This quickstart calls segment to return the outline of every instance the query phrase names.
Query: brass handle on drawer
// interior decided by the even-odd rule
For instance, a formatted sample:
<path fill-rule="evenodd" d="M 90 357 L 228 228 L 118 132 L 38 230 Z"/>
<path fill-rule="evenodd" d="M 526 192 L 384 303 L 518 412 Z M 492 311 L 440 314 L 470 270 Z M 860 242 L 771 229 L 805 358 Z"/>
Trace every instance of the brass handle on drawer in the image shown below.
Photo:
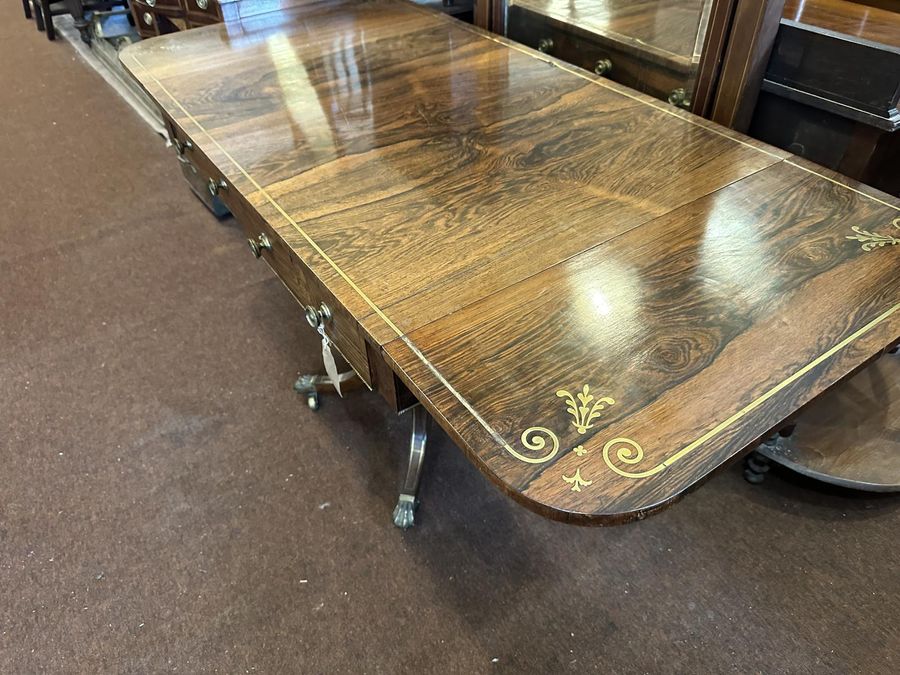
<path fill-rule="evenodd" d="M 690 109 L 691 103 L 690 94 L 683 88 L 680 87 L 673 90 L 668 97 L 668 102 L 673 105 L 686 109 Z"/>
<path fill-rule="evenodd" d="M 208 0 L 196 0 L 197 7 L 204 10 L 207 9 L 208 5 Z"/>
<path fill-rule="evenodd" d="M 613 66 L 612 62 L 608 57 L 603 59 L 599 59 L 595 65 L 594 69 L 594 73 L 602 77 L 612 71 Z"/>
<path fill-rule="evenodd" d="M 221 189 L 227 189 L 227 183 L 223 180 L 216 181 L 215 179 L 211 177 L 208 182 L 208 190 L 212 197 L 216 197 Z"/>
<path fill-rule="evenodd" d="M 316 328 L 330 321 L 332 317 L 332 313 L 329 307 L 324 302 L 320 304 L 318 309 L 311 305 L 310 305 L 305 308 L 305 315 L 307 320 L 311 327 Z"/>
<path fill-rule="evenodd" d="M 172 144 L 178 156 L 183 156 L 186 150 L 189 150 L 193 148 L 193 144 L 190 140 L 186 140 L 182 141 L 176 137 L 173 137 Z"/>
<path fill-rule="evenodd" d="M 182 142 L 177 137 L 173 137 L 172 143 L 176 151 L 176 156 L 179 162 L 187 166 L 193 173 L 197 174 L 197 169 L 189 159 L 184 155 L 185 151 L 193 148 L 191 141 L 187 140 Z"/>
<path fill-rule="evenodd" d="M 153 24 L 153 16 L 152 14 L 148 12 L 144 12 L 142 15 L 142 19 L 145 24 L 149 26 Z"/>
<path fill-rule="evenodd" d="M 552 50 L 554 46 L 554 42 L 552 38 L 541 38 L 538 42 L 537 50 L 543 53 L 548 53 Z"/>
<path fill-rule="evenodd" d="M 146 0 L 146 4 L 150 7 L 154 7 L 156 5 L 157 1 L 158 0 Z"/>
<path fill-rule="evenodd" d="M 257 239 L 249 238 L 248 240 L 248 244 L 255 258 L 260 258 L 263 249 L 271 251 L 272 247 L 271 243 L 268 237 L 264 232 L 258 235 Z"/>

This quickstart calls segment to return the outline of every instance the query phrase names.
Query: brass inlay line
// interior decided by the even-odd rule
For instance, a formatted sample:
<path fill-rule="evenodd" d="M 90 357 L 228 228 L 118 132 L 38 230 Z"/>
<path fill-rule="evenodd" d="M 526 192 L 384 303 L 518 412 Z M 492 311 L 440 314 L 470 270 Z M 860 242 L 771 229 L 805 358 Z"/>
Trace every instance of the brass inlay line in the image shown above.
<path fill-rule="evenodd" d="M 242 166 L 234 158 L 146 67 L 135 55 L 129 55 L 132 59 L 174 103 L 182 112 L 222 153 L 254 187 L 310 245 L 396 334 L 480 424 L 505 450 L 518 459 L 528 463 L 543 463 L 553 458 L 559 450 L 559 440 L 553 432 L 543 427 L 533 427 L 525 430 L 520 438 L 524 446 L 530 450 L 543 450 L 547 445 L 541 434 L 546 435 L 550 440 L 552 447 L 547 454 L 538 458 L 531 458 L 518 452 L 507 443 L 451 384 L 380 308 L 372 299 L 368 297 L 337 264 L 312 238 Z"/>
<path fill-rule="evenodd" d="M 657 473 L 670 466 L 760 406 L 782 390 L 859 338 L 869 332 L 900 309 L 900 303 L 898 303 L 838 343 L 830 349 L 741 409 L 708 431 L 699 438 L 656 466 L 646 471 L 635 473 L 624 471 L 613 464 L 608 455 L 618 445 L 617 458 L 627 464 L 637 464 L 643 457 L 643 448 L 635 441 L 625 438 L 618 438 L 608 442 L 603 449 L 604 460 L 609 467 L 618 474 L 627 478 L 643 478 Z"/>
<path fill-rule="evenodd" d="M 604 82 L 602 77 L 590 75 L 550 56 L 533 50 L 508 39 L 498 37 L 459 21 L 461 25 L 457 27 L 560 69 L 603 88 L 652 108 L 666 114 L 764 154 L 833 183 L 890 208 L 900 211 L 900 206 L 887 202 L 794 162 L 790 156 L 786 158 L 699 122 L 674 109 L 648 101 L 642 97 L 623 91 Z M 431 15 L 432 10 L 412 4 L 412 8 Z M 438 13 L 439 17 L 445 15 Z"/>
<path fill-rule="evenodd" d="M 876 197 L 852 187 L 840 181 L 813 170 L 796 163 L 790 157 L 782 161 L 788 164 L 846 189 L 892 209 L 900 212 L 900 206 L 886 202 Z"/>
<path fill-rule="evenodd" d="M 437 379 L 489 434 L 501 446 L 514 457 L 524 462 L 536 464 L 546 462 L 557 455 L 560 447 L 558 437 L 549 429 L 537 426 L 526 429 L 521 436 L 522 443 L 528 450 L 541 451 L 546 450 L 548 438 L 551 448 L 543 455 L 535 458 L 524 455 L 512 448 L 455 388 L 379 307 L 248 172 L 174 96 L 150 70 L 133 53 L 127 55 L 161 90 L 196 128 L 200 130 L 221 153 L 308 243 L 321 257 L 404 343 Z M 737 413 L 718 425 L 649 472 L 633 474 L 619 470 L 607 459 L 607 464 L 620 475 L 631 478 L 651 475 L 674 463 L 719 433 L 793 382 L 886 319 L 900 308 L 897 304 L 793 375 L 774 387 Z M 604 88 L 711 132 L 780 160 L 778 155 L 694 121 L 675 112 L 609 86 L 576 70 L 537 56 L 529 50 L 469 28 L 462 23 L 462 27 L 480 36 L 543 61 Z M 788 162 L 799 168 L 896 210 L 900 208 L 801 166 Z M 592 481 L 582 481 L 578 472 L 572 478 L 573 490 L 580 491 L 580 485 L 590 485 Z M 638 444 L 628 439 L 615 439 L 632 443 L 639 448 Z M 604 447 L 604 459 L 608 458 Z"/>

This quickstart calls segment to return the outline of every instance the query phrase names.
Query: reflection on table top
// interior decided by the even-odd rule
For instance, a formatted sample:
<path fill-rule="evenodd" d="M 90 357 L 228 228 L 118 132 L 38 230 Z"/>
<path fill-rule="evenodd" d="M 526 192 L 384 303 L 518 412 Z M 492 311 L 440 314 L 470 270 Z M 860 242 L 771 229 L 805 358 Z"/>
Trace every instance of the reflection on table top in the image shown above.
<path fill-rule="evenodd" d="M 883 9 L 845 0 L 786 0 L 783 16 L 787 19 L 899 48 L 900 48 L 900 14 Z"/>
<path fill-rule="evenodd" d="M 204 155 L 224 173 L 230 194 L 240 194 L 321 281 L 475 464 L 511 495 L 543 514 L 568 520 L 614 522 L 636 517 L 668 503 L 900 334 L 900 208 L 895 200 L 796 160 L 785 153 L 407 2 L 331 0 L 237 25 L 213 26 L 135 44 L 122 51 L 123 62 Z"/>
<path fill-rule="evenodd" d="M 517 5 L 537 14 L 551 17 L 559 21 L 627 44 L 631 44 L 662 52 L 676 59 L 696 61 L 699 57 L 702 46 L 710 4 L 709 0 L 511 0 L 510 5 Z"/>

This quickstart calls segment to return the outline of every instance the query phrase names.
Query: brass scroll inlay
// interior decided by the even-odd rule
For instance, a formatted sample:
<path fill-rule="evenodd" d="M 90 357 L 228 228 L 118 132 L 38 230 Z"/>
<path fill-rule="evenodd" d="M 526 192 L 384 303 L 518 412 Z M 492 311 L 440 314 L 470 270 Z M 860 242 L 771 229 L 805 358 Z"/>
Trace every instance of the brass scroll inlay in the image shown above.
<path fill-rule="evenodd" d="M 613 452 L 618 462 L 627 465 L 636 465 L 644 459 L 644 451 L 641 445 L 632 439 L 622 437 L 610 440 L 603 446 L 603 458 L 608 467 L 621 476 L 634 479 L 647 477 L 655 474 L 666 468 L 666 464 L 659 464 L 648 470 L 640 472 L 629 472 L 617 466 L 612 460 L 610 456 Z"/>
<path fill-rule="evenodd" d="M 527 449 L 540 452 L 544 450 L 547 446 L 548 438 L 551 445 L 550 450 L 542 456 L 536 457 L 530 457 L 522 454 L 509 445 L 504 446 L 508 452 L 521 461 L 532 464 L 538 464 L 546 462 L 553 458 L 558 453 L 560 445 L 558 437 L 550 430 L 544 427 L 532 427 L 525 430 L 521 436 L 521 442 Z"/>
<path fill-rule="evenodd" d="M 600 411 L 604 410 L 607 405 L 612 405 L 616 402 L 611 397 L 603 397 L 596 399 L 590 392 L 589 385 L 585 384 L 580 392 L 574 396 L 567 390 L 558 390 L 555 396 L 567 399 L 566 410 L 574 418 L 573 425 L 582 435 L 589 429 L 593 427 L 592 421 L 600 415 Z"/>
<path fill-rule="evenodd" d="M 848 235 L 846 239 L 861 241 L 861 248 L 865 251 L 872 251 L 873 249 L 888 246 L 900 245 L 900 238 L 890 235 L 875 233 L 863 229 L 858 226 L 852 226 L 851 230 L 857 234 L 853 235 Z M 891 222 L 896 229 L 900 229 L 900 216 Z"/>

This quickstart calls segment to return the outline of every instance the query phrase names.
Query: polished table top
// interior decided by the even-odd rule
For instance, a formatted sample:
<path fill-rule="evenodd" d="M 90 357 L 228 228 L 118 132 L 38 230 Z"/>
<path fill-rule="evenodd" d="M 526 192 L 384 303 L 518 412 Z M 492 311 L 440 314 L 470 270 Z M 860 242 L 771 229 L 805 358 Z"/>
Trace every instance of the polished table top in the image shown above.
<path fill-rule="evenodd" d="M 361 331 L 477 466 L 513 497 L 544 515 L 577 522 L 620 522 L 654 511 L 676 498 L 900 335 L 900 205 L 894 199 L 652 99 L 431 11 L 397 0 L 332 0 L 254 19 L 157 38 L 128 47 L 120 57 L 149 93 L 357 320 Z"/>

